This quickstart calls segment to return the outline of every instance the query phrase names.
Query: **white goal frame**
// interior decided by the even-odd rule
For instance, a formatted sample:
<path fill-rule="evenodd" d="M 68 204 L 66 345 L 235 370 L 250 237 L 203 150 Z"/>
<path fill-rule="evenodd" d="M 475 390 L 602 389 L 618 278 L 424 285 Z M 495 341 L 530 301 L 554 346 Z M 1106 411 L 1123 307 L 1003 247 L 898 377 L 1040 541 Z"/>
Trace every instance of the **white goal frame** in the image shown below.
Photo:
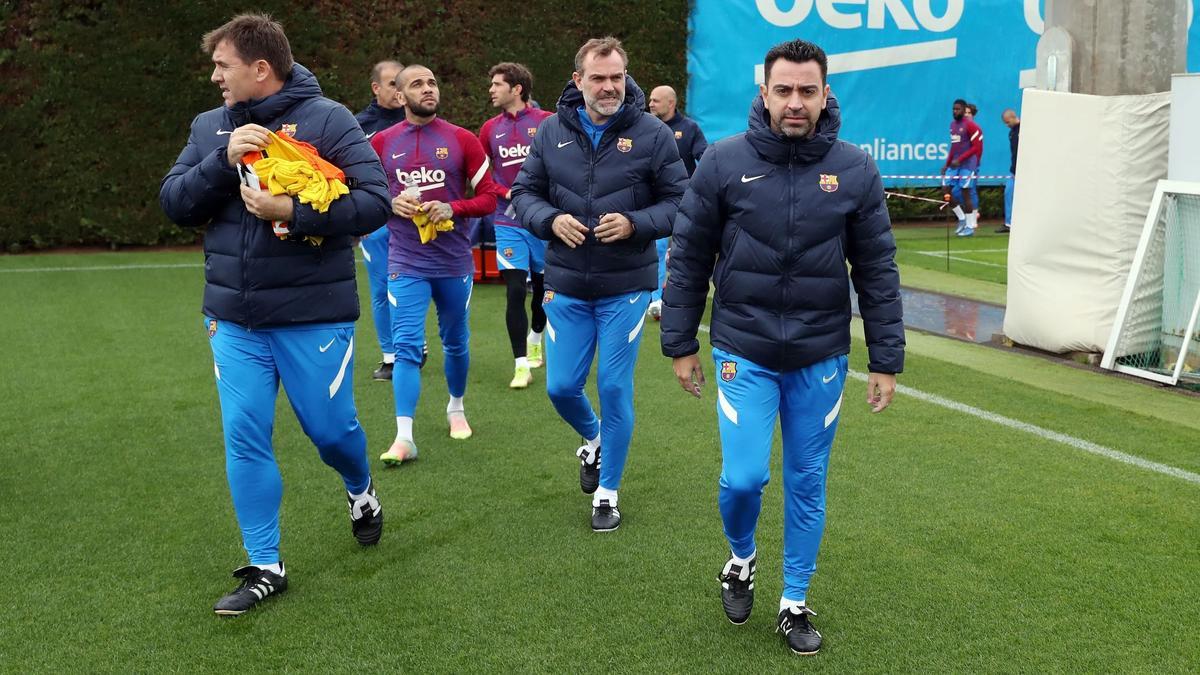
<path fill-rule="evenodd" d="M 1159 180 L 1156 187 L 1112 329 L 1101 364 L 1103 368 L 1175 386 L 1180 378 L 1188 352 L 1187 347 L 1196 331 L 1198 318 L 1200 314 L 1200 292 L 1193 303 L 1188 325 L 1178 357 L 1170 374 L 1166 374 L 1117 363 L 1117 347 L 1123 337 L 1132 299 L 1145 266 L 1156 262 L 1145 260 L 1164 204 L 1164 194 L 1182 194 L 1200 197 L 1200 182 Z"/>

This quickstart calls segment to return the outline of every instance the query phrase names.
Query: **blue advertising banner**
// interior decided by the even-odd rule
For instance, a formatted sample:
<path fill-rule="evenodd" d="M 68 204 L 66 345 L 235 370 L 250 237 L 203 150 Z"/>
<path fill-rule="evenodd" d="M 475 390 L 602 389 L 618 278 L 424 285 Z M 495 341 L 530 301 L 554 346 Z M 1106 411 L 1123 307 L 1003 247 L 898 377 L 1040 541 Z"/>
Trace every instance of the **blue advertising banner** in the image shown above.
<path fill-rule="evenodd" d="M 695 0 L 689 25 L 687 113 L 699 123 L 710 142 L 745 130 L 750 103 L 763 77 L 762 58 L 772 45 L 798 37 L 820 45 L 829 56 L 829 85 L 840 101 L 843 118 L 840 137 L 863 148 L 875 158 L 884 176 L 937 175 L 948 150 L 952 102 L 960 97 L 979 107 L 977 122 L 984 130 L 984 155 L 980 170 L 983 184 L 1001 184 L 1010 164 L 1007 132 L 1000 116 L 1005 108 L 1019 109 L 1022 82 L 1033 83 L 1037 40 L 1044 29 L 1041 0 L 750 0 Z M 1200 22 L 1189 23 L 1189 72 L 1200 68 Z M 910 179 L 885 178 L 888 186 L 923 184 Z"/>

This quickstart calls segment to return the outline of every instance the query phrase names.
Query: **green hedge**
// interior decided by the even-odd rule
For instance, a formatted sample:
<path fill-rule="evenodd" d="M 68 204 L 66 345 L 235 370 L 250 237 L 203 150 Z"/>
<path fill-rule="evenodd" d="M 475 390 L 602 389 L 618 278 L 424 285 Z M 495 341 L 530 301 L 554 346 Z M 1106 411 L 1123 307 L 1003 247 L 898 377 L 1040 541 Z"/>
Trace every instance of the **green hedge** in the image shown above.
<path fill-rule="evenodd" d="M 225 2 L 159 3 L 142 0 L 57 2 L 16 0 L 0 3 L 0 144 L 13 181 L 7 198 L 0 200 L 0 250 L 13 252 L 67 245 L 141 245 L 195 242 L 198 233 L 177 228 L 162 215 L 157 199 L 159 183 L 184 144 L 190 122 L 197 113 L 220 104 L 218 90 L 208 81 L 212 66 L 199 48 L 200 35 L 232 16 Z M 571 72 L 574 53 L 585 39 L 610 33 L 622 39 L 630 55 L 630 73 L 645 87 L 665 82 L 685 90 L 688 0 L 667 0 L 643 3 L 612 0 L 586 0 L 581 2 L 452 0 L 289 3 L 267 0 L 247 7 L 270 13 L 285 24 L 296 59 L 316 73 L 326 95 L 358 111 L 370 101 L 369 72 L 374 62 L 389 57 L 430 66 L 442 82 L 443 117 L 473 130 L 494 113 L 487 101 L 487 69 L 497 61 L 512 60 L 525 63 L 535 75 L 534 98 L 552 106 Z"/>

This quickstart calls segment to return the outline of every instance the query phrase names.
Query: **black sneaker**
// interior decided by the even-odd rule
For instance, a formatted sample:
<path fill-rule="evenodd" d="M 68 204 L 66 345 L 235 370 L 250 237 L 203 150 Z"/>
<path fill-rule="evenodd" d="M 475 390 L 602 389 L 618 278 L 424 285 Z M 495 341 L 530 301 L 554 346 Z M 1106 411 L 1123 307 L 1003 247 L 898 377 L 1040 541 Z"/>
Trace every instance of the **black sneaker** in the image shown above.
<path fill-rule="evenodd" d="M 809 621 L 809 616 L 816 616 L 815 612 L 805 606 L 782 610 L 779 614 L 777 621 L 777 632 L 781 632 L 788 647 L 795 653 L 801 655 L 813 655 L 819 652 L 822 642 L 822 636 Z"/>
<path fill-rule="evenodd" d="M 605 499 L 600 501 L 600 505 L 592 508 L 592 529 L 596 532 L 609 532 L 614 531 L 619 528 L 621 520 L 621 514 L 617 507 L 610 504 L 609 500 Z"/>
<path fill-rule="evenodd" d="M 380 381 L 391 381 L 393 375 L 394 363 L 381 362 L 379 368 L 374 371 L 372 375 L 373 380 Z"/>
<path fill-rule="evenodd" d="M 756 556 L 751 558 L 748 565 L 744 566 L 735 563 L 732 557 L 728 560 L 718 578 L 721 583 L 721 598 L 723 607 L 728 620 L 735 625 L 743 625 L 748 619 L 752 610 L 754 595 L 754 580 L 756 572 Z"/>
<path fill-rule="evenodd" d="M 995 229 L 995 233 L 1000 233 L 1002 234 L 1011 232 L 1011 227 L 1007 225 L 1004 225 Z"/>
<path fill-rule="evenodd" d="M 426 364 L 428 359 L 429 351 L 428 343 L 423 343 L 421 360 L 419 365 L 419 369 L 423 369 Z"/>
<path fill-rule="evenodd" d="M 351 525 L 353 534 L 360 545 L 367 546 L 376 544 L 380 539 L 383 526 L 383 511 L 376 494 L 372 479 L 364 498 L 356 502 L 351 496 L 347 495 L 349 505 Z"/>
<path fill-rule="evenodd" d="M 600 474 L 601 448 L 597 447 L 592 463 L 588 463 L 587 459 L 589 452 L 588 447 L 586 443 L 577 450 L 577 455 L 580 459 L 581 463 L 579 475 L 580 485 L 582 492 L 586 494 L 593 494 L 598 489 Z"/>
<path fill-rule="evenodd" d="M 240 615 L 251 609 L 269 596 L 281 593 L 287 589 L 287 577 L 252 565 L 247 565 L 234 571 L 233 576 L 241 580 L 240 586 L 221 598 L 214 606 L 214 613 L 223 616 L 235 616 Z"/>

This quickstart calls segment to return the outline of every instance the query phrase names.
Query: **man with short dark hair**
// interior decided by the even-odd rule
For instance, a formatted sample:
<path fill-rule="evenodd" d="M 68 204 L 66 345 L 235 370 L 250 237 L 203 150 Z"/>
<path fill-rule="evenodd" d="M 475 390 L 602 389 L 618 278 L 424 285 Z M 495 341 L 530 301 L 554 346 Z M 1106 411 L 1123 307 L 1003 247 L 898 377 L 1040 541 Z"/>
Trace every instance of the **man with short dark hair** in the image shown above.
<path fill-rule="evenodd" d="M 499 114 L 485 122 L 479 133 L 479 140 L 488 153 L 495 181 L 506 192 L 498 201 L 494 216 L 497 265 L 507 288 L 506 325 L 515 362 L 510 388 L 525 389 L 532 381 L 531 369 L 542 366 L 542 334 L 547 320 L 542 307 L 546 242 L 535 237 L 518 223 L 509 198 L 511 188 L 525 161 L 540 124 L 553 113 L 530 107 L 532 73 L 522 64 L 504 62 L 491 67 L 489 93 L 491 104 L 501 110 Z M 532 330 L 524 309 L 527 276 L 532 286 L 531 314 Z"/>
<path fill-rule="evenodd" d="M 731 553 L 719 575 L 723 608 L 731 623 L 744 624 L 752 611 L 758 550 L 755 537 L 777 419 L 783 435 L 784 530 L 783 589 L 776 624 L 790 650 L 800 654 L 815 654 L 823 638 L 811 623 L 807 594 L 824 528 L 828 462 L 838 422 L 850 351 L 851 281 L 858 296 L 869 356 L 867 401 L 875 413 L 888 407 L 903 365 L 904 339 L 895 249 L 879 171 L 869 155 L 839 138 L 840 110 L 826 83 L 827 57 L 817 45 L 795 39 L 773 47 L 765 57 L 765 81 L 751 107 L 749 130 L 710 146 L 691 181 L 674 226 L 662 323 L 662 351 L 671 358 L 680 387 L 699 398 L 704 380 L 697 337 L 712 280 L 714 286 L 710 330 L 717 383 L 717 403 L 722 459 L 718 504 Z"/>
<path fill-rule="evenodd" d="M 547 320 L 547 390 L 554 407 L 585 442 L 576 452 L 580 462 L 580 488 L 593 496 L 591 526 L 596 533 L 616 530 L 622 521 L 616 498 L 634 426 L 633 375 L 650 292 L 655 288 L 657 260 L 652 241 L 668 236 L 688 178 L 668 126 L 644 111 L 644 95 L 626 71 L 627 57 L 619 41 L 609 37 L 587 41 L 576 54 L 574 74 L 558 100 L 557 113 L 542 123 L 511 194 L 515 210 L 524 227 L 540 239 L 548 240 L 544 303 Z M 598 347 L 599 354 L 597 384 L 604 422 L 598 418 L 583 390 Z"/>
<path fill-rule="evenodd" d="M 387 270 L 388 230 L 386 225 L 360 240 L 360 244 L 367 273 L 375 328 L 382 355 L 380 366 L 372 374 L 373 380 L 390 381 L 393 373 L 395 354 L 391 334 L 390 305 L 387 296 Z M 371 78 L 372 102 L 355 116 L 368 139 L 378 132 L 404 120 L 404 106 L 395 84 L 395 77 L 404 66 L 395 60 L 385 60 L 376 63 L 372 70 Z"/>
<path fill-rule="evenodd" d="M 396 78 L 405 106 L 406 120 L 375 135 L 370 141 L 383 163 L 392 199 L 392 216 L 388 219 L 389 237 L 388 276 L 396 363 L 392 374 L 397 433 L 392 445 L 379 458 L 386 464 L 397 465 L 418 457 L 412 426 L 421 386 L 419 370 L 429 303 L 435 304 L 444 357 L 444 369 L 449 397 L 446 412 L 450 438 L 464 440 L 474 434 L 466 418 L 464 401 L 470 360 L 468 319 L 474 268 L 469 231 L 463 220 L 491 214 L 502 191 L 492 180 L 487 157 L 474 134 L 439 117 L 440 85 L 430 68 L 416 64 L 405 67 Z"/>
<path fill-rule="evenodd" d="M 661 85 L 652 90 L 648 103 L 649 111 L 664 122 L 672 130 L 679 153 L 684 163 L 689 177 L 694 173 L 696 166 L 707 146 L 707 142 L 698 124 L 677 109 L 677 95 L 672 87 Z M 656 249 L 659 261 L 658 272 L 658 285 L 651 297 L 648 313 L 656 320 L 660 320 L 662 291 L 666 276 L 666 262 L 669 244 L 669 238 L 656 239 Z"/>
<path fill-rule="evenodd" d="M 167 216 L 180 225 L 204 228 L 205 284 L 203 308 L 221 406 L 228 482 L 250 564 L 233 572 L 241 584 L 215 604 L 217 615 L 239 615 L 289 586 L 279 551 L 282 481 L 271 443 L 275 404 L 280 382 L 303 429 L 316 446 L 323 461 L 340 473 L 347 495 L 352 533 L 362 546 L 379 542 L 384 518 L 369 472 L 365 435 L 357 419 L 352 388 L 354 322 L 359 316 L 353 240 L 379 227 L 387 218 L 387 187 L 379 162 L 351 114 L 340 104 L 323 97 L 314 74 L 294 61 L 281 25 L 264 15 L 240 15 L 204 36 L 203 47 L 213 58 L 212 82 L 221 89 L 224 106 L 202 113 L 193 120 L 188 142 L 160 188 L 160 202 Z M 246 155 L 266 149 L 276 131 L 311 145 L 322 158 L 343 171 L 348 192 L 319 209 L 288 194 L 271 195 L 243 161 Z"/>
<path fill-rule="evenodd" d="M 953 120 L 950 125 L 951 145 L 944 164 L 940 171 L 943 176 L 943 186 L 949 186 L 953 211 L 958 219 L 956 235 L 966 237 L 973 236 L 977 223 L 976 209 L 978 205 L 972 200 L 971 189 L 975 183 L 977 171 L 982 153 L 983 134 L 981 129 L 967 114 L 969 104 L 964 99 L 958 99 L 953 102 L 952 111 Z"/>

